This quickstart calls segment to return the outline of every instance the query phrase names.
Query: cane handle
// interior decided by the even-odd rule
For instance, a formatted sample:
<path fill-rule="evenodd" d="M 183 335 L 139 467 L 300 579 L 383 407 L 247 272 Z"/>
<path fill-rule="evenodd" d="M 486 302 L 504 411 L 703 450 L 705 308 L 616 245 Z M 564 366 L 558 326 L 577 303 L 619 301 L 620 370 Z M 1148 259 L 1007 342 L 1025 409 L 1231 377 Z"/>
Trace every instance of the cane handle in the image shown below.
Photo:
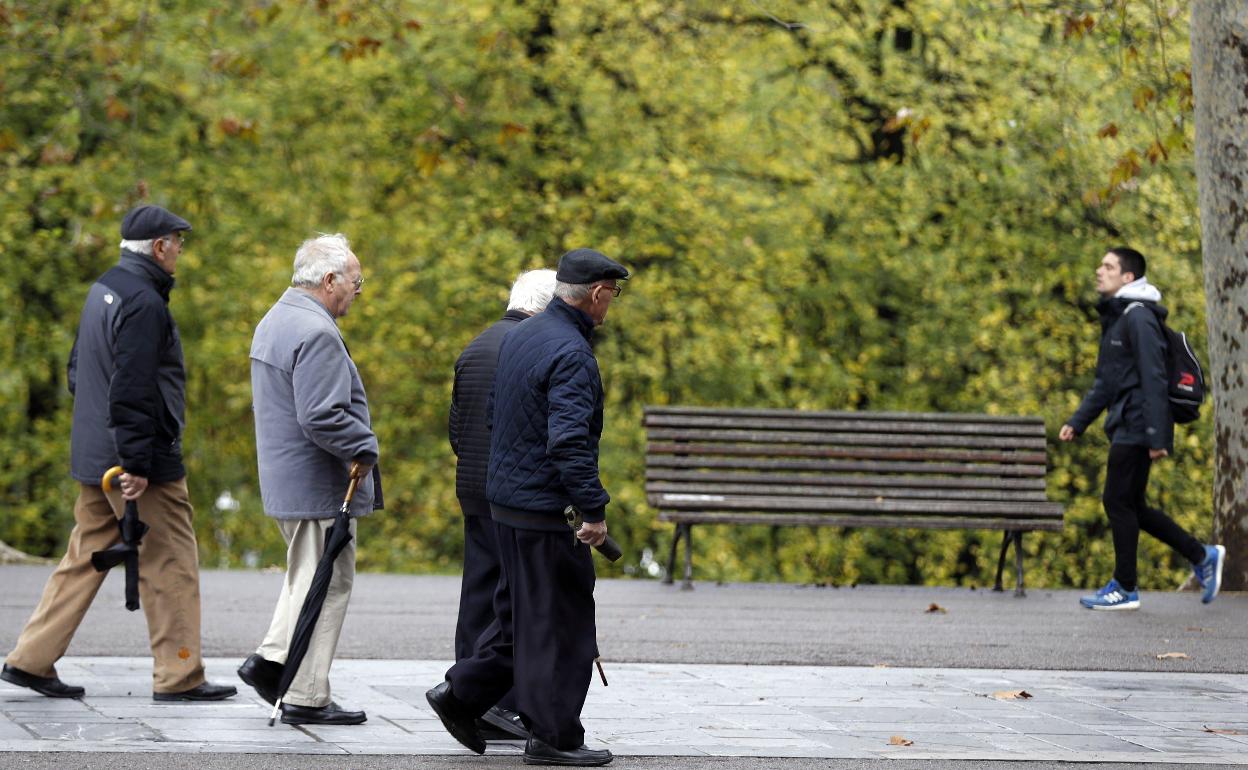
<path fill-rule="evenodd" d="M 101 480 L 101 485 L 105 491 L 114 491 L 114 479 L 119 476 L 125 473 L 121 466 L 113 466 L 105 472 Z"/>

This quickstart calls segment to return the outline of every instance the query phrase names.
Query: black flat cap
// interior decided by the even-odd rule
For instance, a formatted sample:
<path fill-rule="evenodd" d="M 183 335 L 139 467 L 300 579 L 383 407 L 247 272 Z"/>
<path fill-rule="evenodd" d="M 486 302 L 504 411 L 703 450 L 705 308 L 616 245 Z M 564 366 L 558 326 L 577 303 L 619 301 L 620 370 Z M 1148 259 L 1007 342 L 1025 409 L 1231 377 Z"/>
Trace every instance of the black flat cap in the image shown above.
<path fill-rule="evenodd" d="M 124 240 L 142 241 L 164 236 L 174 232 L 192 230 L 191 224 L 184 219 L 159 206 L 144 204 L 136 207 L 126 214 L 121 225 L 121 235 Z"/>
<path fill-rule="evenodd" d="M 574 284 L 589 284 L 604 280 L 627 280 L 629 273 L 623 266 L 597 251 L 585 248 L 580 248 L 565 253 L 558 262 L 556 280 L 563 283 Z"/>

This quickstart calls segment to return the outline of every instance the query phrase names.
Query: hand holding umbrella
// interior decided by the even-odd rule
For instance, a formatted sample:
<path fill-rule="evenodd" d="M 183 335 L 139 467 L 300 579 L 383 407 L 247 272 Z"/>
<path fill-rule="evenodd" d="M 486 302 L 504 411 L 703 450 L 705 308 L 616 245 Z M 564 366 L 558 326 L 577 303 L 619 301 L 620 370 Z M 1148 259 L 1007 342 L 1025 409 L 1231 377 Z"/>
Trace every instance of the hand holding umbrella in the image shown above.
<path fill-rule="evenodd" d="M 125 588 L 125 607 L 131 611 L 140 609 L 138 585 L 139 571 L 139 547 L 142 537 L 150 528 L 139 519 L 137 500 L 126 500 L 123 515 L 118 524 L 121 535 L 121 542 L 101 551 L 94 552 L 91 557 L 92 564 L 97 571 L 104 572 L 113 567 L 124 562 L 126 575 Z M 120 466 L 114 466 L 105 472 L 100 483 L 105 491 L 114 490 L 114 480 L 125 472 Z"/>
<path fill-rule="evenodd" d="M 273 727 L 280 711 L 284 697 L 294 679 L 305 656 L 322 609 L 333 574 L 334 561 L 353 537 L 350 532 L 350 503 L 362 474 L 362 466 L 357 462 L 352 462 L 349 473 L 350 479 L 345 498 L 333 524 L 327 532 L 324 552 L 317 566 L 291 637 L 286 660 L 277 689 L 278 695 L 268 724 Z"/>

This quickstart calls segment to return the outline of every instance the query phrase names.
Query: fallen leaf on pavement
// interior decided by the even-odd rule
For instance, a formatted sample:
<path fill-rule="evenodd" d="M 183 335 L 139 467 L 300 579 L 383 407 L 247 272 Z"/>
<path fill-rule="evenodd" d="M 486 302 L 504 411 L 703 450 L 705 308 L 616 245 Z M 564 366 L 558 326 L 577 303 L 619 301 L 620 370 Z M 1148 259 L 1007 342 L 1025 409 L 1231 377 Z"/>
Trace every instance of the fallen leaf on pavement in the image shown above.
<path fill-rule="evenodd" d="M 1232 729 L 1211 728 L 1205 725 L 1203 729 L 1204 732 L 1222 735 L 1243 735 L 1246 733 Z"/>
<path fill-rule="evenodd" d="M 1011 699 L 1029 699 L 1033 697 L 1031 694 L 1024 690 L 1019 690 L 1017 691 L 998 691 L 993 693 L 992 697 L 998 699 L 1006 700 Z"/>
<path fill-rule="evenodd" d="M 1194 626 L 1190 626 L 1185 629 L 1190 632 L 1211 632 L 1215 630 L 1213 628 Z"/>
<path fill-rule="evenodd" d="M 1156 658 L 1160 660 L 1173 659 L 1190 659 L 1190 656 L 1182 652 L 1167 652 L 1156 655 Z"/>
<path fill-rule="evenodd" d="M 890 736 L 889 743 L 890 745 L 903 746 L 909 746 L 913 745 L 913 741 L 899 735 Z"/>
<path fill-rule="evenodd" d="M 948 613 L 946 609 L 935 603 L 931 603 L 925 612 L 929 614 L 940 613 L 938 614 L 943 614 Z"/>

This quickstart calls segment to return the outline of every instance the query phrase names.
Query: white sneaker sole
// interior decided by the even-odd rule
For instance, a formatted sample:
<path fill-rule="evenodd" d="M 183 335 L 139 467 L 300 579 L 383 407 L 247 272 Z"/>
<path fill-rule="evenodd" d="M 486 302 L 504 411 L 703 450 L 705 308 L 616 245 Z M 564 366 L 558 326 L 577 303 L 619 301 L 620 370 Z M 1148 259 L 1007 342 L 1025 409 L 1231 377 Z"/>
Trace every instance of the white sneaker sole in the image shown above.
<path fill-rule="evenodd" d="M 1111 613 L 1117 610 L 1139 609 L 1139 598 L 1132 602 L 1120 602 L 1117 604 L 1094 604 L 1087 609 L 1093 609 L 1100 613 Z"/>

